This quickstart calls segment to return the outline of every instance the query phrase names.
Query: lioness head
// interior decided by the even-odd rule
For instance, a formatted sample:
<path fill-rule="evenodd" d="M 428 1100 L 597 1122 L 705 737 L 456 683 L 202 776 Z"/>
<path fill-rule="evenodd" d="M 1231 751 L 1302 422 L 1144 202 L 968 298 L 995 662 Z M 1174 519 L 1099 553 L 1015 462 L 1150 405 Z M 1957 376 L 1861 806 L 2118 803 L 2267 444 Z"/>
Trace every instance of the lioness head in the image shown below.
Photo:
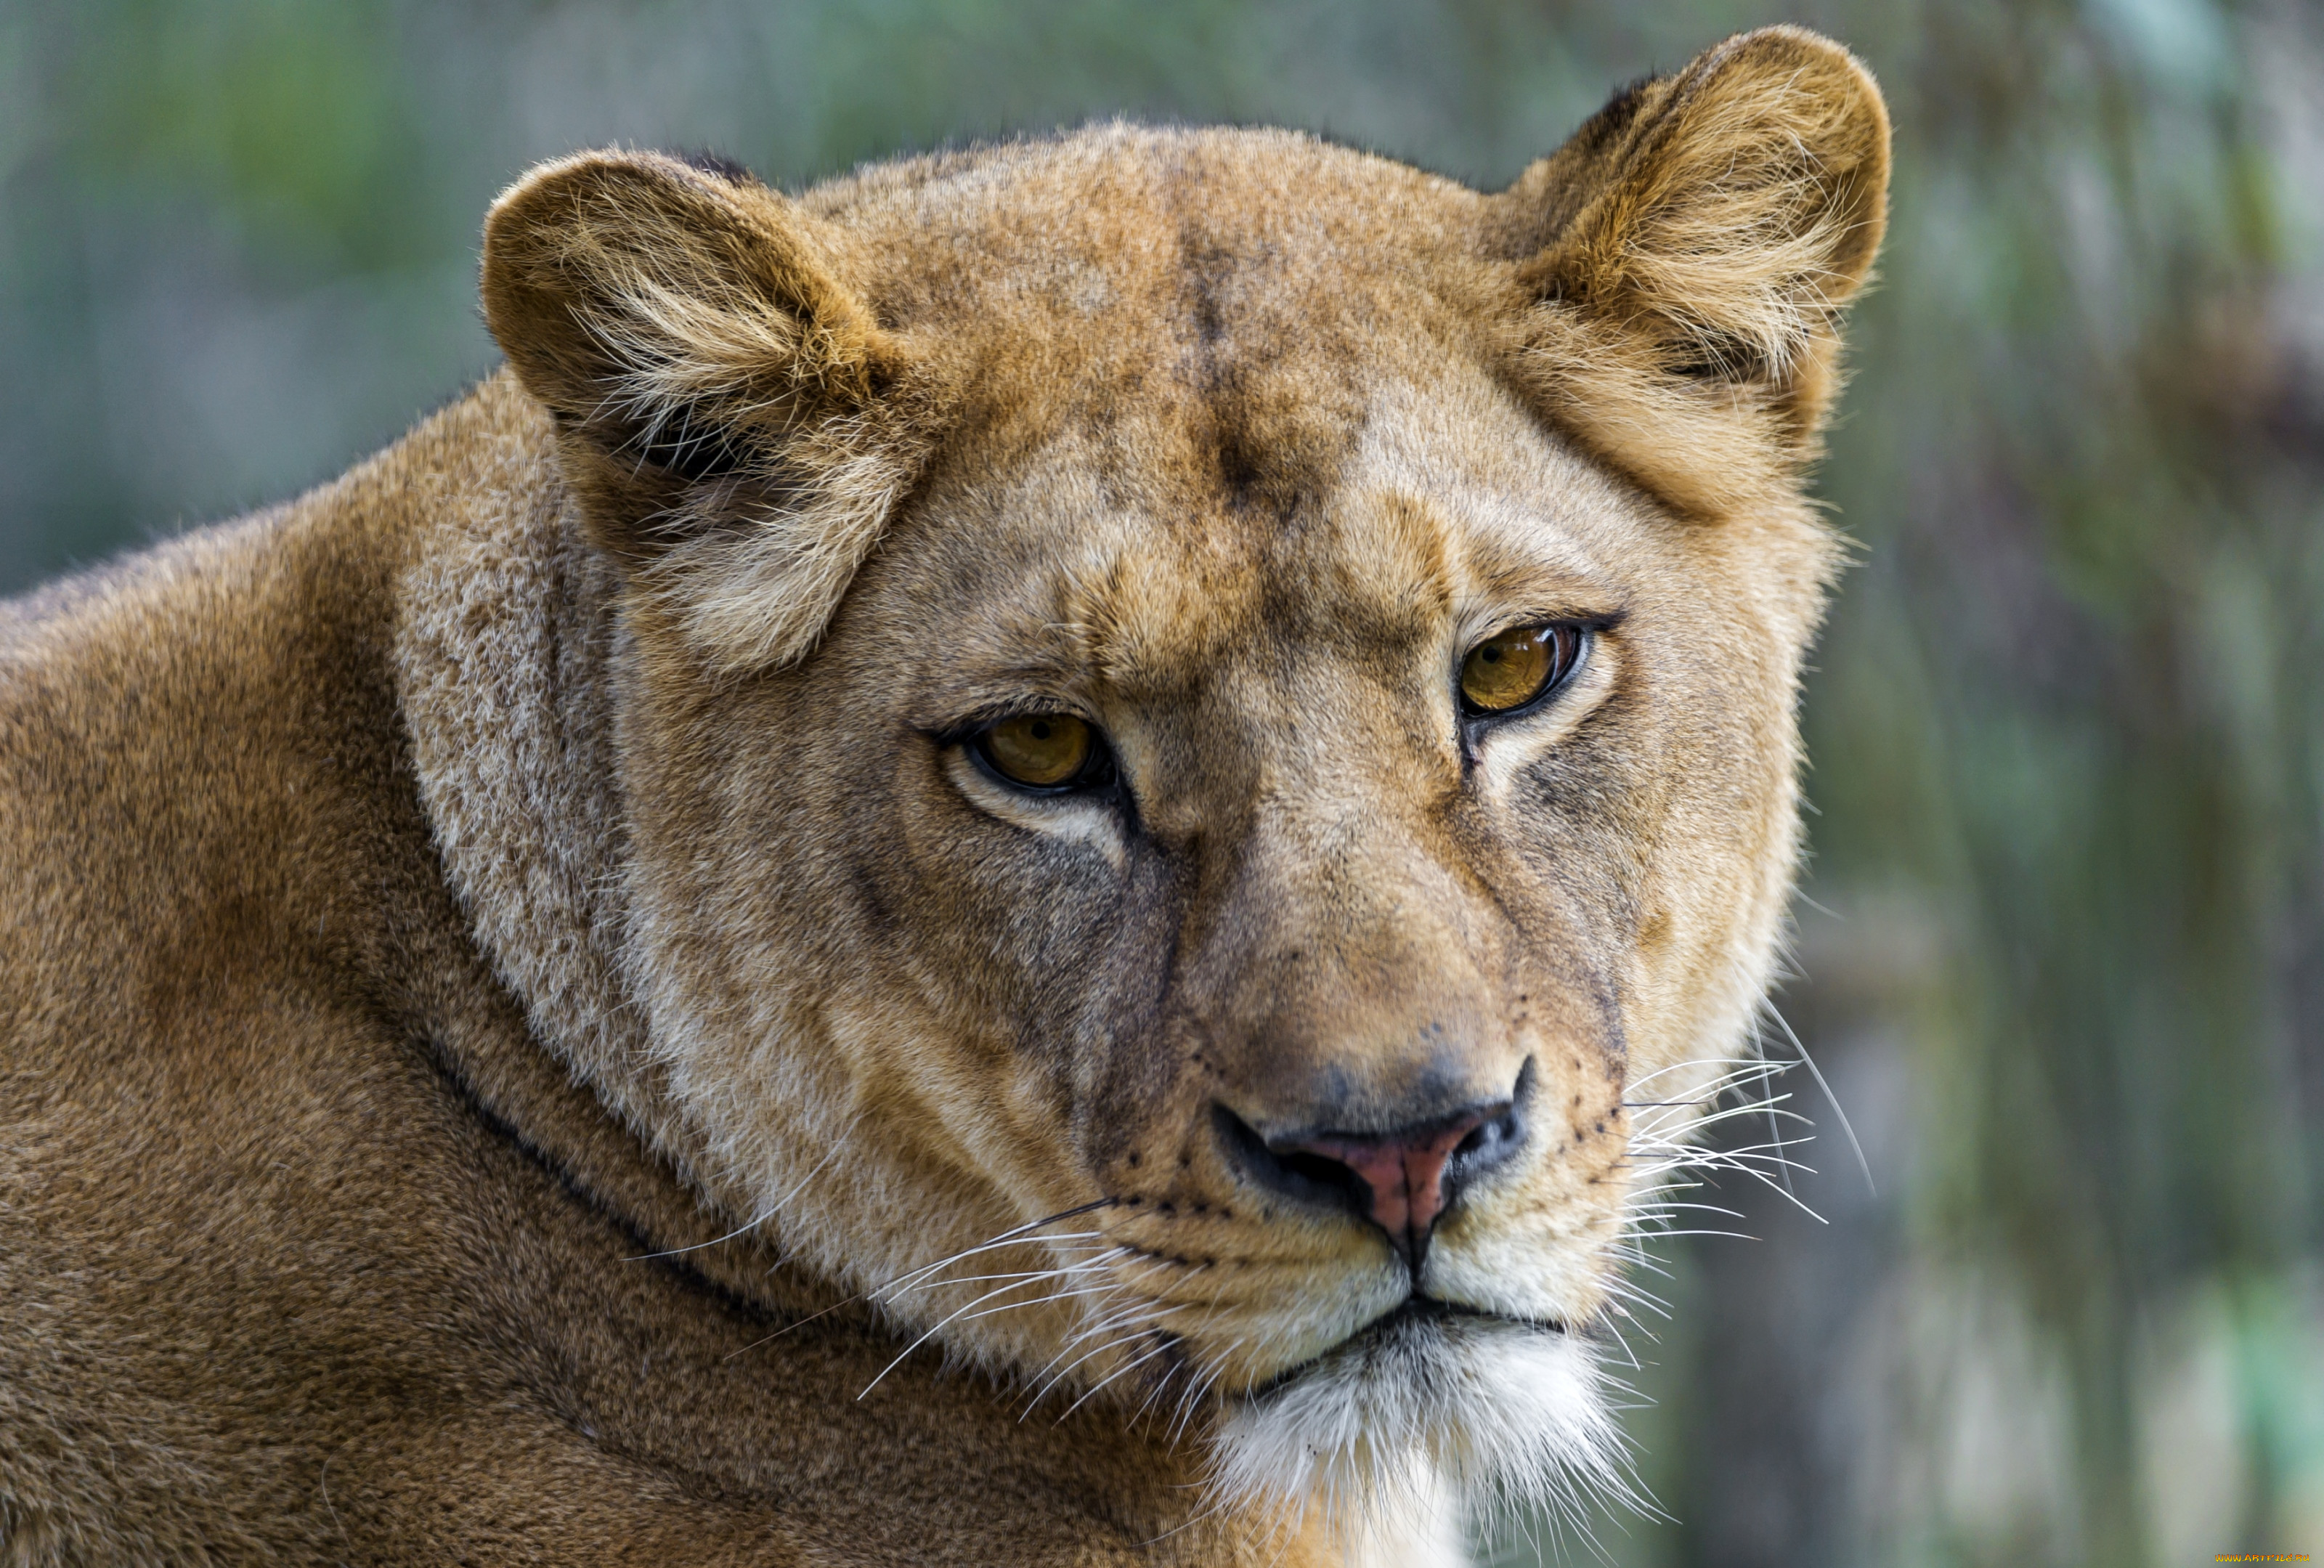
<path fill-rule="evenodd" d="M 1796 851 L 1794 690 L 1834 551 L 1798 491 L 1835 383 L 1837 313 L 1866 278 L 1883 222 L 1887 124 L 1871 78 L 1835 45 L 1784 28 L 1742 36 L 1619 97 L 1508 190 L 1492 195 L 1294 134 L 1121 127 L 888 166 L 788 199 L 740 173 L 647 154 L 591 153 L 535 171 L 493 209 L 484 265 L 488 318 L 522 383 L 557 419 L 566 484 L 618 579 L 627 973 L 706 1191 L 903 1325 L 1065 1406 L 1084 1400 L 1209 1434 L 1223 1488 L 1377 1504 L 1441 1480 L 1532 1489 L 1612 1462 L 1591 1361 L 1651 1161 L 1637 1147 L 1638 1104 L 1693 1099 L 1737 1055 L 1768 974 Z"/>

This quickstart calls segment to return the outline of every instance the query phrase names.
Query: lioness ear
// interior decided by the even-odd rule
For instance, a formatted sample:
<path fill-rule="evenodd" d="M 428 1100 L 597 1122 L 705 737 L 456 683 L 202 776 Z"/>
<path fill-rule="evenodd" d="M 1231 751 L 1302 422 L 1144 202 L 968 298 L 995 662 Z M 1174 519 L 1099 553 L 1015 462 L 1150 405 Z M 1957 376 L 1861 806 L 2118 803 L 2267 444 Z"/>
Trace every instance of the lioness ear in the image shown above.
<path fill-rule="evenodd" d="M 1747 500 L 1772 474 L 1811 457 L 1837 383 L 1839 313 L 1867 281 L 1885 223 L 1890 125 L 1872 77 L 1845 49 L 1801 28 L 1774 27 L 1730 38 L 1670 76 L 1645 82 L 1615 97 L 1557 153 L 1532 166 L 1501 198 L 1526 255 L 1517 277 L 1534 304 L 1526 336 L 1545 383 L 1566 383 L 1552 398 L 1682 505 L 1715 510 Z"/>
<path fill-rule="evenodd" d="M 910 357 L 844 280 L 840 237 L 779 194 L 740 173 L 652 154 L 597 152 L 539 167 L 501 197 L 487 219 L 482 277 L 485 318 L 522 385 L 556 417 L 564 468 L 596 542 L 620 558 L 713 667 L 730 671 L 794 660 L 809 650 L 883 525 L 925 445 L 910 407 Z"/>

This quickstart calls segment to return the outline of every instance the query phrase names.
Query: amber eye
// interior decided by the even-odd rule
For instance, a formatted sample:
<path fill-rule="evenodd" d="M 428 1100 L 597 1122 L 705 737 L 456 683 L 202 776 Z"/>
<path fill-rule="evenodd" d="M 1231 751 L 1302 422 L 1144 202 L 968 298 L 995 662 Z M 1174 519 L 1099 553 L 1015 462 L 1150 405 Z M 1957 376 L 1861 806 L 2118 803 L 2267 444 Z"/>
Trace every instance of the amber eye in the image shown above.
<path fill-rule="evenodd" d="M 1582 646 L 1582 631 L 1568 625 L 1542 625 L 1512 629 L 1488 639 L 1469 652 L 1460 672 L 1460 691 L 1466 706 L 1474 714 L 1503 714 L 1520 708 L 1544 694 L 1571 671 Z"/>
<path fill-rule="evenodd" d="M 1034 789 L 1053 789 L 1074 782 L 1089 765 L 1097 743 L 1090 724 L 1080 719 L 1062 713 L 1013 716 L 995 723 L 980 734 L 975 743 L 989 764 L 1009 780 Z"/>

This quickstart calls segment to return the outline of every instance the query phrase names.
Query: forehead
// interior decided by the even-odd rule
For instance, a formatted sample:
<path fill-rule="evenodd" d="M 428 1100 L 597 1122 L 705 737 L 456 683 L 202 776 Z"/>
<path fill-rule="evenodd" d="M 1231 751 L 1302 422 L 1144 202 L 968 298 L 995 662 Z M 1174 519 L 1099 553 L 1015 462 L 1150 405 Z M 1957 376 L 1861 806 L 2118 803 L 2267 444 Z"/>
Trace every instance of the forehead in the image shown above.
<path fill-rule="evenodd" d="M 1435 370 L 1425 380 L 1379 366 L 1326 462 L 1295 476 L 1268 474 L 1265 454 L 1240 483 L 1147 427 L 1184 420 L 1183 410 L 1107 409 L 1103 417 L 1069 422 L 1001 474 L 981 471 L 975 483 L 936 486 L 926 515 L 897 545 L 914 598 L 945 623 L 954 654 L 944 683 L 956 708 L 1045 692 L 1162 702 L 1183 698 L 1228 664 L 1247 669 L 1277 658 L 1312 669 L 1318 655 L 1403 669 L 1414 652 L 1469 641 L 1523 620 L 1609 614 L 1627 607 L 1627 571 L 1655 525 L 1645 504 L 1538 423 L 1481 370 Z"/>
<path fill-rule="evenodd" d="M 1646 512 L 1635 497 L 1568 447 L 1505 390 L 1490 362 L 1492 301 L 1473 262 L 1474 194 L 1402 166 L 1278 134 L 1120 132 L 1035 149 L 879 193 L 849 217 L 886 277 L 877 289 L 898 327 L 954 362 L 963 392 L 958 424 L 887 552 L 925 608 L 946 615 L 963 681 L 1042 681 L 1070 669 L 1129 693 L 1160 696 L 1221 661 L 1295 643 L 1388 646 L 1441 638 L 1468 619 L 1619 607 L 1605 565 Z"/>

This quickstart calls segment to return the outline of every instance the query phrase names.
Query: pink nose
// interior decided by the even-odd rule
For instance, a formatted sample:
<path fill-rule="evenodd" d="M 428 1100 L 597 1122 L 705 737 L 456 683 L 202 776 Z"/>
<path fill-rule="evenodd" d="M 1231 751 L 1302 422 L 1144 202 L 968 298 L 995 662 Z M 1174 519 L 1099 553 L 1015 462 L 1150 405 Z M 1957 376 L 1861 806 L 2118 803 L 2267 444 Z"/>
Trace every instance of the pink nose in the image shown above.
<path fill-rule="evenodd" d="M 1305 1153 L 1337 1163 L 1355 1173 L 1370 1191 L 1370 1216 L 1409 1259 L 1417 1258 L 1445 1203 L 1443 1174 L 1447 1161 L 1464 1139 L 1489 1118 L 1490 1112 L 1478 1110 L 1426 1133 L 1377 1139 L 1328 1137 L 1275 1146 L 1277 1153 Z"/>

